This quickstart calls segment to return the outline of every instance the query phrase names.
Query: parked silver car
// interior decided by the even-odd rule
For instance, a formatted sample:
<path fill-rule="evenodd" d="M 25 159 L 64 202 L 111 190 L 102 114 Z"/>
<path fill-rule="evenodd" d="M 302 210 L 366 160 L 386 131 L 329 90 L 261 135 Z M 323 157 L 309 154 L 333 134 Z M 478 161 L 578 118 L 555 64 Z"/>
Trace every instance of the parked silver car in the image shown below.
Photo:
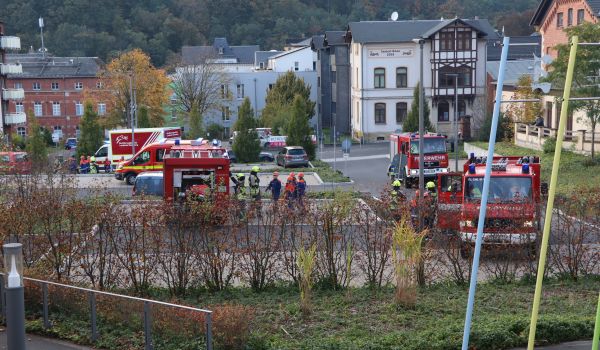
<path fill-rule="evenodd" d="M 277 165 L 283 166 L 285 169 L 289 166 L 301 166 L 308 167 L 309 160 L 307 155 L 303 147 L 299 146 L 287 146 L 282 149 L 276 156 L 276 161 Z"/>

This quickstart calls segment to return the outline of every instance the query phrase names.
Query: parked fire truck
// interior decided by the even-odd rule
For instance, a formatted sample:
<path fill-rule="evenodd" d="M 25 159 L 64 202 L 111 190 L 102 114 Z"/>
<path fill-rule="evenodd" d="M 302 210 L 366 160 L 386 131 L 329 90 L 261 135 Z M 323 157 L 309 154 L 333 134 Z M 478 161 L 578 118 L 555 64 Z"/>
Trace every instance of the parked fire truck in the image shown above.
<path fill-rule="evenodd" d="M 191 197 L 203 200 L 208 199 L 217 200 L 229 196 L 229 160 L 225 156 L 226 149 L 192 141 L 191 144 L 179 144 L 173 145 L 164 157 L 163 179 L 164 195 L 165 200 L 169 202 L 180 201 Z"/>
<path fill-rule="evenodd" d="M 547 192 L 547 184 L 541 184 L 541 165 L 538 157 L 528 156 L 522 157 L 515 156 L 511 157 L 493 157 L 492 170 L 484 229 L 483 245 L 489 247 L 515 245 L 527 247 L 535 255 L 541 224 L 541 196 Z M 464 173 L 447 173 L 438 175 L 437 227 L 450 233 L 457 234 L 462 243 L 461 254 L 464 258 L 468 257 L 476 239 L 480 204 L 483 190 L 484 173 L 487 161 L 486 157 L 475 158 L 472 154 L 469 161 L 464 165 Z"/>
<path fill-rule="evenodd" d="M 409 188 L 414 184 L 418 184 L 419 172 L 419 133 L 407 133 L 393 134 L 390 135 L 390 156 L 391 162 L 388 171 L 388 176 L 393 176 L 403 182 L 405 187 Z M 446 147 L 446 136 L 436 133 L 426 133 L 424 136 L 424 176 L 428 179 L 435 179 L 438 174 L 448 173 L 448 155 Z"/>

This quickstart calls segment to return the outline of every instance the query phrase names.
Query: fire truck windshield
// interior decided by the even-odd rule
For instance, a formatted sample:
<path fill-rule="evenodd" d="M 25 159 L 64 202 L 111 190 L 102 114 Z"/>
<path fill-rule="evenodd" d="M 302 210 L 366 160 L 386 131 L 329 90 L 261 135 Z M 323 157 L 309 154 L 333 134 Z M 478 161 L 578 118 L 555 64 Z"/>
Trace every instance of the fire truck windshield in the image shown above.
<path fill-rule="evenodd" d="M 532 192 L 531 194 L 532 182 L 530 177 L 511 177 L 507 176 L 497 177 L 492 176 L 491 179 L 488 200 L 492 203 L 524 202 L 531 200 Z M 465 196 L 465 200 L 477 202 L 481 200 L 483 189 L 483 177 L 469 177 L 466 179 Z"/>
<path fill-rule="evenodd" d="M 424 138 L 424 154 L 431 154 L 446 153 L 446 142 L 444 138 Z M 419 142 L 420 141 L 416 140 L 411 141 L 411 146 L 410 150 L 411 154 L 419 154 Z"/>

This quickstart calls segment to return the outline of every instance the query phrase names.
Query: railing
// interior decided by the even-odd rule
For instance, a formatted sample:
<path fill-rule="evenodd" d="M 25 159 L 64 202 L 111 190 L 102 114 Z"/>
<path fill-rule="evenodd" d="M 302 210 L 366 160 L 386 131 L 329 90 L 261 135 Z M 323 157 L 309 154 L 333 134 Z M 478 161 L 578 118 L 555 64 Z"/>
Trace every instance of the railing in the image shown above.
<path fill-rule="evenodd" d="M 551 137 L 556 137 L 557 133 L 557 129 L 551 128 L 539 127 L 523 123 L 514 123 L 514 141 L 516 145 L 534 149 L 541 150 L 546 140 Z M 598 132 L 593 133 L 587 130 L 566 130 L 564 137 L 563 148 L 566 149 L 573 150 L 574 152 L 587 155 L 591 153 L 592 139 L 592 135 L 594 138 L 594 142 L 597 148 L 600 147 L 600 133 Z"/>
<path fill-rule="evenodd" d="M 98 295 L 113 297 L 143 303 L 143 322 L 145 350 L 153 350 L 152 329 L 152 304 L 200 313 L 204 315 L 204 319 L 206 339 L 206 350 L 212 350 L 213 346 L 212 333 L 212 311 L 203 309 L 153 300 L 124 295 L 74 286 L 48 281 L 24 277 L 24 280 L 41 285 L 42 291 L 43 325 L 45 329 L 50 329 L 52 325 L 49 319 L 49 303 L 48 299 L 49 295 L 48 286 L 53 286 L 75 290 L 87 293 L 89 303 L 90 317 L 90 338 L 92 342 L 96 342 L 99 338 L 96 299 Z M 6 321 L 6 303 L 4 295 L 4 274 L 0 274 L 0 294 L 2 301 L 2 318 Z"/>

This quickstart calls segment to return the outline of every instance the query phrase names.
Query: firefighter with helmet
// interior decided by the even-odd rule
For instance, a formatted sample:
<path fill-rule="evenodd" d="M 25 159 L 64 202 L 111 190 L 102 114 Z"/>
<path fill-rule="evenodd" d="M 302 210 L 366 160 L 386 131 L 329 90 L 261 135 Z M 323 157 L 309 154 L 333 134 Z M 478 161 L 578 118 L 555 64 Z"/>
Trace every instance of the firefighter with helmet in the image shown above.
<path fill-rule="evenodd" d="M 437 196 L 436 190 L 436 186 L 434 181 L 430 181 L 426 183 L 427 194 L 428 193 L 435 199 Z"/>
<path fill-rule="evenodd" d="M 395 217 L 398 219 L 397 215 L 397 211 L 399 207 L 400 200 L 404 198 L 403 194 L 400 192 L 401 182 L 397 179 L 392 182 L 392 189 L 390 193 L 390 209 Z"/>
<path fill-rule="evenodd" d="M 237 184 L 236 182 L 235 194 L 237 199 L 240 200 L 245 200 L 246 198 L 245 176 L 243 173 L 242 173 L 238 173 L 236 176 Z"/>
<path fill-rule="evenodd" d="M 258 176 L 258 171 L 259 173 L 260 169 L 258 166 L 253 166 L 251 170 L 249 180 L 250 196 L 252 199 L 259 200 L 261 199 L 260 186 L 260 180 Z"/>

